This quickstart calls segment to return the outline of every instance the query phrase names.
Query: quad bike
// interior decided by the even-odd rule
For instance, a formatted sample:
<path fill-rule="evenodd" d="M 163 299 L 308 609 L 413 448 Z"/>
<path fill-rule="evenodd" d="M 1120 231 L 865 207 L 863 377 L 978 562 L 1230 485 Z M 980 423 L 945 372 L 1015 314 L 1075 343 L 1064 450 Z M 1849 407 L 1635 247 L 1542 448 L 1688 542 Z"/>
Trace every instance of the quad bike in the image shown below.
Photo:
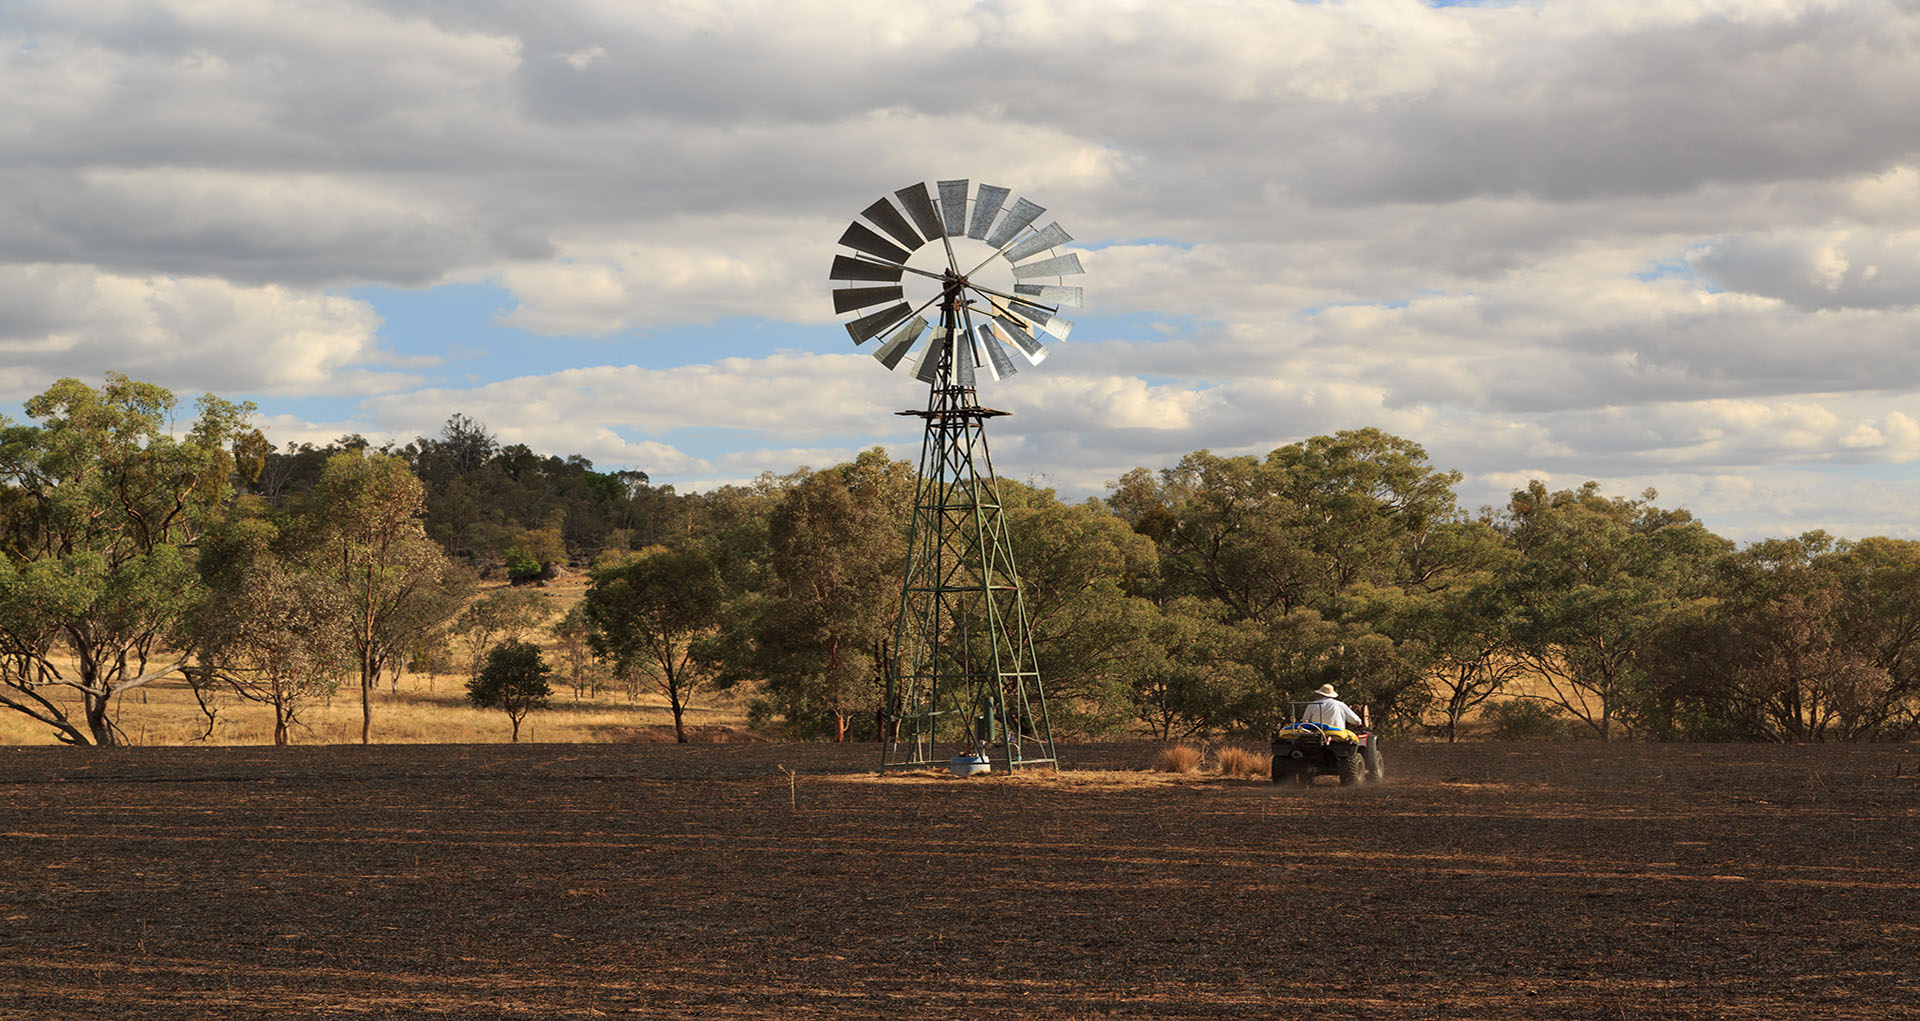
<path fill-rule="evenodd" d="M 1308 786 L 1316 775 L 1337 775 L 1342 785 L 1384 781 L 1384 762 L 1377 735 L 1369 732 L 1356 733 L 1312 723 L 1293 723 L 1282 728 L 1272 739 L 1272 782 L 1277 784 L 1290 781 L 1299 786 Z"/>

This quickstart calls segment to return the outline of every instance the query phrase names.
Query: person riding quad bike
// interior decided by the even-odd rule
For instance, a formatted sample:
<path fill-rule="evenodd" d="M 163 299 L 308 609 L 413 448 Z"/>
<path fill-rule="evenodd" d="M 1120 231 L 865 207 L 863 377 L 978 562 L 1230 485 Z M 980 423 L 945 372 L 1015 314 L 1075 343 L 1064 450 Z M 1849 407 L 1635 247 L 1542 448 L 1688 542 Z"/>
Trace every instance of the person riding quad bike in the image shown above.
<path fill-rule="evenodd" d="M 1300 710 L 1298 721 L 1282 728 L 1272 737 L 1272 780 L 1277 784 L 1289 779 L 1301 787 L 1311 783 L 1314 775 L 1336 774 L 1343 785 L 1384 779 L 1384 763 L 1378 745 L 1378 736 L 1366 731 L 1366 717 L 1338 699 L 1336 689 L 1326 683 L 1312 693 L 1321 697 Z"/>

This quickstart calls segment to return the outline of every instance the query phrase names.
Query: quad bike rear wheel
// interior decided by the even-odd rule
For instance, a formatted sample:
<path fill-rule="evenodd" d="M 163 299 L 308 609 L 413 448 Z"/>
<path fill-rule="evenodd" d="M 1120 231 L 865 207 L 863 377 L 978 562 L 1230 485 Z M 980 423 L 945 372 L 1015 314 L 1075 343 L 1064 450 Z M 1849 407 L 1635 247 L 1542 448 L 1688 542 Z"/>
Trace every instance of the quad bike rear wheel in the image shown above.
<path fill-rule="evenodd" d="M 1363 756 L 1359 750 L 1355 750 L 1352 754 L 1339 758 L 1337 764 L 1340 785 L 1349 785 L 1361 782 L 1366 772 L 1366 766 Z"/>

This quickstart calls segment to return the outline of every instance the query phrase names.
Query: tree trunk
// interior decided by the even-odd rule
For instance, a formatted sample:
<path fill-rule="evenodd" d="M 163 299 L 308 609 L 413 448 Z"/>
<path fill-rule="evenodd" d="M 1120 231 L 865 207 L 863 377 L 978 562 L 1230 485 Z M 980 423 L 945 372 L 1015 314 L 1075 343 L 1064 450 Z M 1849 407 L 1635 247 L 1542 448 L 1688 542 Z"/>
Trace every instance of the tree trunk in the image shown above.
<path fill-rule="evenodd" d="M 677 743 L 689 743 L 685 731 L 683 718 L 684 710 L 681 691 L 678 685 L 669 678 L 668 691 L 670 706 L 673 717 Z"/>

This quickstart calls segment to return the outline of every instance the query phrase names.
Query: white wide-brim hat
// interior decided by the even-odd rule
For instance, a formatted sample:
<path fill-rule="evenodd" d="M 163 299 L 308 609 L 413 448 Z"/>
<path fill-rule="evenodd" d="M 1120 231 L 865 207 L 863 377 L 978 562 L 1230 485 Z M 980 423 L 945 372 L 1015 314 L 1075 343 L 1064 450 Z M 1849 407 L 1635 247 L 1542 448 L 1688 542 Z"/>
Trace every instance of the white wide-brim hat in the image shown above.
<path fill-rule="evenodd" d="M 1331 684 L 1324 684 L 1312 693 L 1330 698 L 1337 698 L 1337 693 Z"/>

